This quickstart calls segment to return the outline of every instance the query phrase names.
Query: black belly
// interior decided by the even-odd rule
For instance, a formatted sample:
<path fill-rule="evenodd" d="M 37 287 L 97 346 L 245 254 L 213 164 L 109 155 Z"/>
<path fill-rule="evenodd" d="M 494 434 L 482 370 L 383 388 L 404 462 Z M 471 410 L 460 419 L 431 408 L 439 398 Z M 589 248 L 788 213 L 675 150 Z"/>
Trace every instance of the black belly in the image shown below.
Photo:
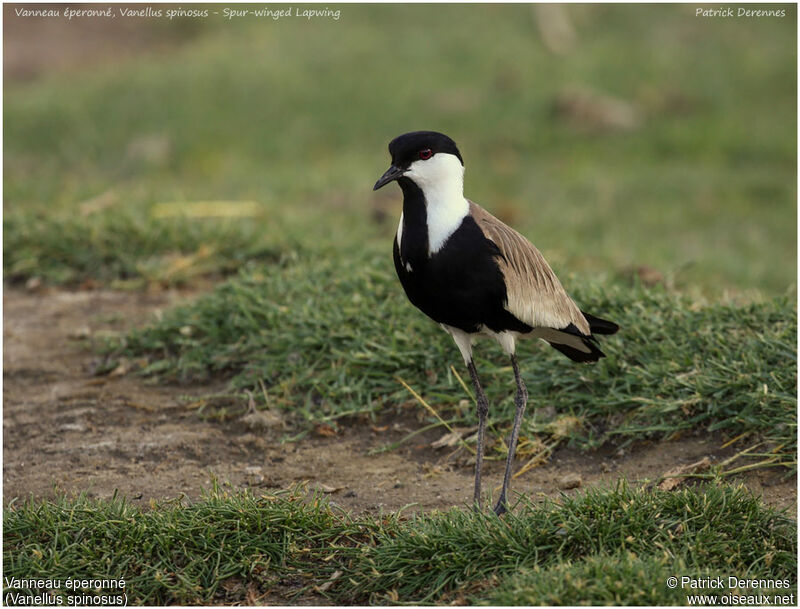
<path fill-rule="evenodd" d="M 495 332 L 507 330 L 530 332 L 532 327 L 520 321 L 505 309 L 507 293 L 503 276 L 495 260 L 503 255 L 494 243 L 486 238 L 473 219 L 468 215 L 461 225 L 449 238 L 442 249 L 429 258 L 426 251 L 412 252 L 413 243 L 403 243 L 404 259 L 402 259 L 395 238 L 394 247 L 394 259 L 396 271 L 406 293 L 412 303 L 435 321 L 459 328 L 470 333 L 476 333 L 483 324 Z M 413 237 L 404 230 L 403 236 L 408 240 Z M 405 267 L 406 262 L 411 264 L 411 272 Z M 423 246 L 427 251 L 427 238 Z"/>

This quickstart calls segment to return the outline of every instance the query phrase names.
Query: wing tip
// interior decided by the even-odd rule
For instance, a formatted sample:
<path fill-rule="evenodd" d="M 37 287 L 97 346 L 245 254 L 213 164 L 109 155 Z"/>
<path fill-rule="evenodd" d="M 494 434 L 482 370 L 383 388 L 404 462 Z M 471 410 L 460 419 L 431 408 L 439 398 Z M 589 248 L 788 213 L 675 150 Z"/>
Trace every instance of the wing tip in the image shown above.
<path fill-rule="evenodd" d="M 612 335 L 619 331 L 620 326 L 614 322 L 600 318 L 582 311 L 580 311 L 589 324 L 591 333 L 593 334 L 606 335 Z"/>
<path fill-rule="evenodd" d="M 565 344 L 547 341 L 549 345 L 573 361 L 581 363 L 588 363 L 595 362 L 606 356 L 596 345 L 591 339 L 587 338 L 582 341 L 589 351 L 587 352 Z"/>

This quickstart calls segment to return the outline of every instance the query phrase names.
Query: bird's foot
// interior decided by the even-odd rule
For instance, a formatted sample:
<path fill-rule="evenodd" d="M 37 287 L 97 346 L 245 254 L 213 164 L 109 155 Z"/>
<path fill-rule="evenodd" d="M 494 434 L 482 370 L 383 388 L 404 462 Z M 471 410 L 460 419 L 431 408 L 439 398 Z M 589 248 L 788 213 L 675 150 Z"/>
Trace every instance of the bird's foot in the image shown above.
<path fill-rule="evenodd" d="M 507 505 L 505 497 L 501 497 L 493 509 L 494 513 L 498 516 L 500 516 L 507 512 Z"/>

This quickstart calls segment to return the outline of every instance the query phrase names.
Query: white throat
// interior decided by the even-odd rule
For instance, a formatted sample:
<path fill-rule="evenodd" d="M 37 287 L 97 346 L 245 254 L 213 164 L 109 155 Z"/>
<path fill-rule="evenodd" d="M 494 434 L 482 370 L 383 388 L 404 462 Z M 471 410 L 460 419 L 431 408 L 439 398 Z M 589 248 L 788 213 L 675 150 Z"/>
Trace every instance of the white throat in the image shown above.
<path fill-rule="evenodd" d="M 426 161 L 419 160 L 411 164 L 405 175 L 416 183 L 422 191 L 425 198 L 428 234 L 428 254 L 433 255 L 441 249 L 449 238 L 459 227 L 469 212 L 469 204 L 463 194 L 464 167 L 455 155 L 444 153 L 438 153 Z"/>

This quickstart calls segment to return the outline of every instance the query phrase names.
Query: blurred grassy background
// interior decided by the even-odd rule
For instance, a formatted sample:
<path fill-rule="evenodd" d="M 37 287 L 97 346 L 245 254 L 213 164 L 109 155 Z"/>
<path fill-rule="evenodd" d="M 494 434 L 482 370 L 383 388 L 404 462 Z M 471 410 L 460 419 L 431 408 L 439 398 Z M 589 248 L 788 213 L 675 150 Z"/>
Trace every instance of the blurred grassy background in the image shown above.
<path fill-rule="evenodd" d="M 558 20 L 526 5 L 342 6 L 340 19 L 280 19 L 124 21 L 128 30 L 177 42 L 114 59 L 112 41 L 107 61 L 25 80 L 5 79 L 4 249 L 6 278 L 78 282 L 89 279 L 127 284 L 184 282 L 199 274 L 229 271 L 248 260 L 273 259 L 294 251 L 369 249 L 387 256 L 401 201 L 396 189 L 373 195 L 369 189 L 388 162 L 386 143 L 395 135 L 413 129 L 438 129 L 455 137 L 466 160 L 466 194 L 524 231 L 559 268 L 616 278 L 642 265 L 641 274 L 715 297 L 729 291 L 749 298 L 782 294 L 794 287 L 796 272 L 796 23 L 794 6 L 784 5 L 786 18 L 695 18 L 693 5 L 570 5 L 564 9 L 574 36 L 562 35 L 560 53 L 549 49 L 541 33 L 557 30 Z M 212 209 L 192 207 L 196 201 L 225 201 Z M 61 28 L 79 27 L 62 19 Z"/>

